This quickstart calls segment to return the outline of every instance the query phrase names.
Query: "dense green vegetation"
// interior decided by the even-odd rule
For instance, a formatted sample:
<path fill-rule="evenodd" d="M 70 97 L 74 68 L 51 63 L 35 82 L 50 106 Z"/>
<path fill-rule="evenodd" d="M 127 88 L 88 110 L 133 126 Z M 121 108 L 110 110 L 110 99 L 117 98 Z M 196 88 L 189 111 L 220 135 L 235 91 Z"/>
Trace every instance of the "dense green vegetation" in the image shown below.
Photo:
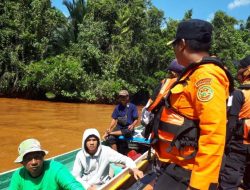
<path fill-rule="evenodd" d="M 90 0 L 86 1 L 82 0 L 64 0 L 64 5 L 68 8 L 70 15 L 68 19 L 58 10 L 51 6 L 50 0 L 25 0 L 21 1 L 11 0 L 5 0 L 0 2 L 0 84 L 0 94 L 4 96 L 62 100 L 101 103 L 113 103 L 117 92 L 121 89 L 127 89 L 139 103 L 150 93 L 159 80 L 166 75 L 165 70 L 167 66 L 175 56 L 171 47 L 166 46 L 166 42 L 173 38 L 179 21 L 171 19 L 166 20 L 162 11 L 153 6 L 150 0 Z M 250 17 L 245 21 L 239 21 L 223 12 L 218 10 L 211 22 L 214 27 L 214 41 L 211 53 L 221 58 L 234 75 L 235 71 L 232 62 L 250 54 Z M 183 14 L 183 19 L 192 18 L 192 9 Z"/>

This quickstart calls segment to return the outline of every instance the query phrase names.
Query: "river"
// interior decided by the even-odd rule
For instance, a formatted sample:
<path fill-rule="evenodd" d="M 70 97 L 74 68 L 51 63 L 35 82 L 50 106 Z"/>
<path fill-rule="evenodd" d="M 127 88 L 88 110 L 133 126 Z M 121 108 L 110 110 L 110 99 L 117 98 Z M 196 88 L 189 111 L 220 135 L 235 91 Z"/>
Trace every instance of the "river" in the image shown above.
<path fill-rule="evenodd" d="M 49 153 L 46 158 L 52 157 L 72 150 L 81 147 L 82 137 L 83 131 L 87 128 L 97 128 L 102 135 L 109 125 L 111 120 L 111 115 L 115 105 L 94 104 L 72 103 L 68 103 L 28 100 L 20 99 L 0 98 L 0 127 L 1 131 L 0 136 L 0 173 L 12 169 L 22 166 L 19 164 L 15 164 L 14 161 L 18 155 L 17 149 L 21 141 L 22 141 L 28 138 L 37 138 L 41 143 L 43 148 L 49 151 Z M 139 112 L 142 107 L 138 107 Z"/>

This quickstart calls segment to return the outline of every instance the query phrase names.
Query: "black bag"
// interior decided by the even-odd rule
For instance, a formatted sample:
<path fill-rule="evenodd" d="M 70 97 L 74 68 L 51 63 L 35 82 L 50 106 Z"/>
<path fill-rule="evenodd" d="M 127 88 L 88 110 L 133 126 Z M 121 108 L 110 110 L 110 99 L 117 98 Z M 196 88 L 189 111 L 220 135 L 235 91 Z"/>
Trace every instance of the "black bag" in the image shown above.
<path fill-rule="evenodd" d="M 124 127 L 127 125 L 127 119 L 128 117 L 127 116 L 128 112 L 129 104 L 128 104 L 125 109 L 126 109 L 126 111 L 125 115 L 117 118 L 118 122 L 118 124 Z"/>
<path fill-rule="evenodd" d="M 127 122 L 127 112 L 126 115 L 121 117 L 119 117 L 117 118 L 118 122 L 118 124 L 122 126 L 126 126 Z"/>

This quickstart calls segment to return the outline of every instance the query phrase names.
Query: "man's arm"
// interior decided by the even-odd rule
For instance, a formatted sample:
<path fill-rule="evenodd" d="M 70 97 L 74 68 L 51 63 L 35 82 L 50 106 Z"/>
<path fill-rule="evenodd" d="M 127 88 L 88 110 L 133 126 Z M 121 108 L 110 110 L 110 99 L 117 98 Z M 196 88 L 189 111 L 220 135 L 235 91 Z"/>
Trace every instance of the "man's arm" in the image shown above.
<path fill-rule="evenodd" d="M 112 114 L 112 119 L 109 127 L 106 131 L 104 135 L 105 138 L 109 133 L 113 131 L 113 130 L 117 124 L 118 112 L 118 107 L 116 106 Z"/>
<path fill-rule="evenodd" d="M 190 186 L 197 189 L 209 189 L 209 186 L 215 183 L 218 183 L 218 178 L 221 165 L 222 159 L 224 152 L 226 132 L 226 100 L 228 96 L 228 92 L 227 91 L 229 84 L 224 72 L 221 69 L 213 67 L 211 69 L 207 64 L 200 74 L 195 74 L 197 75 L 192 78 L 194 85 L 190 88 L 191 92 L 193 88 L 193 104 L 195 108 L 195 113 L 197 114 L 199 121 L 200 135 L 198 143 L 198 151 L 195 158 L 195 163 L 193 168 L 190 181 Z"/>
<path fill-rule="evenodd" d="M 82 174 L 83 167 L 80 161 L 81 154 L 83 156 L 81 153 L 82 152 L 78 152 L 75 159 L 73 167 L 72 172 L 71 172 L 74 177 L 79 181 L 81 182 Z"/>
<path fill-rule="evenodd" d="M 58 179 L 56 179 L 60 187 L 65 190 L 85 190 L 85 189 L 81 184 L 81 183 L 77 181 L 74 177 L 63 164 L 62 167 L 58 171 L 56 177 Z"/>
<path fill-rule="evenodd" d="M 112 118 L 110 126 L 107 130 L 107 132 L 111 132 L 117 124 L 117 119 Z"/>
<path fill-rule="evenodd" d="M 117 136 L 121 135 L 121 131 L 116 131 L 118 132 L 114 131 L 113 130 L 117 123 L 117 120 L 112 118 L 110 126 L 106 131 L 103 136 L 102 138 L 105 139 L 109 136 L 107 135 L 119 135 Z M 115 133 L 120 132 L 117 134 Z"/>
<path fill-rule="evenodd" d="M 12 190 L 18 190 L 19 188 L 20 182 L 20 178 L 19 174 L 20 170 L 16 171 L 15 171 L 12 176 L 9 188 L 7 189 Z"/>
<path fill-rule="evenodd" d="M 244 97 L 243 93 L 239 90 L 235 90 L 233 93 L 233 99 L 232 104 L 229 111 L 227 126 L 226 144 L 229 143 L 230 140 L 233 134 L 233 130 L 234 130 L 237 124 L 238 119 L 241 108 L 244 102 Z"/>
<path fill-rule="evenodd" d="M 108 154 L 110 155 L 109 157 L 109 161 L 115 163 L 120 163 L 126 165 L 126 167 L 130 168 L 133 173 L 134 176 L 136 180 L 143 177 L 143 172 L 138 169 L 134 161 L 130 158 L 124 155 L 123 155 L 116 151 L 108 147 Z"/>
<path fill-rule="evenodd" d="M 128 126 L 129 131 L 130 130 L 133 130 L 136 126 L 138 122 L 138 116 L 139 118 L 138 114 L 138 110 L 136 106 L 134 104 L 133 106 L 132 113 L 133 121 L 134 119 L 133 123 Z"/>

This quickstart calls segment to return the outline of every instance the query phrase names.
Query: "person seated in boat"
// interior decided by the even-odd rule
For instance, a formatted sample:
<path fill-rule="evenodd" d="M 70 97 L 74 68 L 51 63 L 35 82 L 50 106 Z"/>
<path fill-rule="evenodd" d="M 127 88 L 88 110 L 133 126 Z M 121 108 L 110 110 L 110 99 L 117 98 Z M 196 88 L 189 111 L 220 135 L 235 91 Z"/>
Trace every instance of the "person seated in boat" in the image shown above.
<path fill-rule="evenodd" d="M 106 131 L 103 137 L 110 145 L 114 150 L 118 150 L 117 143 L 118 145 L 118 138 L 121 134 L 122 135 L 126 137 L 132 137 L 134 130 L 135 127 L 138 122 L 138 112 L 137 108 L 134 104 L 129 101 L 129 94 L 127 90 L 121 90 L 119 93 L 118 99 L 119 103 L 115 108 L 112 114 L 112 118 L 110 126 Z"/>
<path fill-rule="evenodd" d="M 70 172 L 65 166 L 58 162 L 53 160 L 44 160 L 44 156 L 49 152 L 43 149 L 42 149 L 39 141 L 35 139 L 28 139 L 21 142 L 18 149 L 19 155 L 15 162 L 16 163 L 20 163 L 24 166 L 16 170 L 12 176 L 9 188 L 9 190 L 32 190 L 36 189 L 45 190 L 56 190 L 60 189 L 65 190 L 84 190 L 83 186 L 74 178 Z"/>
<path fill-rule="evenodd" d="M 123 155 L 109 147 L 101 144 L 100 135 L 98 131 L 94 128 L 90 128 L 85 130 L 83 134 L 82 145 L 82 149 L 77 153 L 76 158 L 74 162 L 72 173 L 73 175 L 86 189 L 91 190 L 97 189 L 99 187 L 110 179 L 109 175 L 110 163 L 116 163 L 123 164 L 127 167 L 131 169 L 136 180 L 143 177 L 143 172 L 137 169 L 135 162 L 130 158 L 124 155 Z"/>

